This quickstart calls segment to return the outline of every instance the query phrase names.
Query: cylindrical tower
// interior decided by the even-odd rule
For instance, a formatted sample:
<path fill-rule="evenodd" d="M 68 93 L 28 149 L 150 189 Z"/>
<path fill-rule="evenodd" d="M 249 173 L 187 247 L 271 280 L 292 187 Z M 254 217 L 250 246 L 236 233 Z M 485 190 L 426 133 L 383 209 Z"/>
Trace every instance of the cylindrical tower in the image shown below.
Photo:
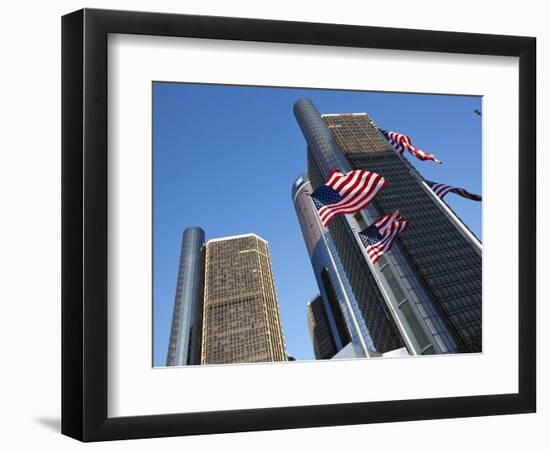
<path fill-rule="evenodd" d="M 351 340 L 367 357 L 377 355 L 376 348 L 366 325 L 348 279 L 330 235 L 322 226 L 318 219 L 317 212 L 309 196 L 312 190 L 307 174 L 302 174 L 293 184 L 291 194 L 298 219 L 306 245 L 313 270 L 320 292 L 320 298 L 327 313 L 327 323 L 334 341 L 336 352 L 340 350 Z"/>
<path fill-rule="evenodd" d="M 184 230 L 181 247 L 180 260 L 169 345 L 167 360 L 167 366 L 176 366 L 200 364 L 200 353 L 202 322 L 202 312 L 204 277 L 204 253 L 205 231 L 198 227 L 189 227 Z"/>
<path fill-rule="evenodd" d="M 325 180 L 332 170 L 338 170 L 342 172 L 347 172 L 353 169 L 350 164 L 342 153 L 334 137 L 323 120 L 320 114 L 313 103 L 308 98 L 302 98 L 294 103 L 294 113 L 308 146 L 308 150 L 312 152 L 320 172 Z"/>

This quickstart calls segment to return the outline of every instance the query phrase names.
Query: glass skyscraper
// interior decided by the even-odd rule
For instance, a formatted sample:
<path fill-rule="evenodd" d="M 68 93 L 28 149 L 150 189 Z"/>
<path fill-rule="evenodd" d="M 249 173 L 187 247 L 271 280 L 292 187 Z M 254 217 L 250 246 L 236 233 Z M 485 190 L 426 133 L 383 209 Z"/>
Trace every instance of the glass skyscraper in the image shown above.
<path fill-rule="evenodd" d="M 242 235 L 209 240 L 206 245 L 205 278 L 201 364 L 243 363 L 250 362 L 287 361 L 287 357 L 268 244 L 265 240 L 253 234 Z"/>
<path fill-rule="evenodd" d="M 314 354 L 316 359 L 329 359 L 335 356 L 337 352 L 335 342 L 335 338 L 332 333 L 328 320 L 328 314 L 324 306 L 323 301 L 320 295 L 318 295 L 307 304 L 308 320 L 308 329 L 313 346 Z"/>
<path fill-rule="evenodd" d="M 173 366 L 200 364 L 200 355 L 204 273 L 204 247 L 205 233 L 201 228 L 191 227 L 184 230 L 182 241 L 179 267 L 168 352 L 166 365 Z"/>
<path fill-rule="evenodd" d="M 480 351 L 481 333 L 481 244 L 466 227 L 431 191 L 421 176 L 407 160 L 392 148 L 378 130 L 373 120 L 366 114 L 329 114 L 321 116 L 309 99 L 299 99 L 294 106 L 295 115 L 306 140 L 308 175 L 312 190 L 323 184 L 331 170 L 336 169 L 344 172 L 360 168 L 376 172 L 385 177 L 389 185 L 380 191 L 369 206 L 355 215 L 339 215 L 329 224 L 327 232 L 338 256 L 340 279 L 346 279 L 371 341 L 373 352 L 384 353 L 405 346 L 410 354 L 426 354 Z M 409 227 L 398 239 L 390 252 L 385 255 L 373 267 L 366 258 L 356 234 L 382 215 L 392 212 L 399 209 L 404 217 L 410 219 Z"/>
<path fill-rule="evenodd" d="M 331 236 L 328 230 L 324 229 L 319 221 L 316 210 L 309 197 L 312 191 L 311 184 L 305 173 L 294 182 L 291 194 L 313 270 L 320 292 L 320 298 L 327 315 L 327 322 L 335 347 L 335 353 L 339 351 L 352 340 L 365 356 L 377 355 L 374 343 L 371 337 Z"/>

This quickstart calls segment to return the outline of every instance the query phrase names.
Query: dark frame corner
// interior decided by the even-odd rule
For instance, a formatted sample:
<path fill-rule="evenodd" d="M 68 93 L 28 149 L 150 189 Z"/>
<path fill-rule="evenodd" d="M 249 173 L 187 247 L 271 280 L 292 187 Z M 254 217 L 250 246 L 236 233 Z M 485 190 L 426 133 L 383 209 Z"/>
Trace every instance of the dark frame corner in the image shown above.
<path fill-rule="evenodd" d="M 83 441 L 91 441 L 356 424 L 536 412 L 536 97 L 536 39 L 528 37 L 414 30 L 250 19 L 83 9 L 62 17 L 62 433 Z M 107 418 L 107 37 L 109 33 L 137 34 L 337 46 L 511 56 L 519 57 L 519 238 L 519 393 L 482 396 L 293 407 L 113 418 Z"/>

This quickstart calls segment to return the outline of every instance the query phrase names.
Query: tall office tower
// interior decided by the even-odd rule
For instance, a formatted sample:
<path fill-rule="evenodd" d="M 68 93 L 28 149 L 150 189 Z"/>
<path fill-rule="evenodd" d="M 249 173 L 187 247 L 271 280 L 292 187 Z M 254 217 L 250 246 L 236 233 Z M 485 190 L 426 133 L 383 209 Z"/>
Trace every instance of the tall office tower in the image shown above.
<path fill-rule="evenodd" d="M 200 364 L 200 357 L 204 272 L 204 246 L 205 233 L 201 228 L 193 227 L 184 230 L 182 241 L 178 276 L 167 359 L 167 366 L 175 366 Z"/>
<path fill-rule="evenodd" d="M 242 235 L 209 240 L 206 245 L 205 284 L 204 297 L 202 347 L 201 364 L 243 363 L 248 362 L 286 361 L 287 357 L 274 282 L 268 243 L 254 234 Z"/>
<path fill-rule="evenodd" d="M 327 313 L 327 323 L 334 341 L 335 353 L 339 351 L 351 341 L 361 350 L 362 356 L 377 356 L 376 349 L 342 264 L 330 233 L 322 227 L 315 208 L 309 197 L 313 190 L 307 174 L 303 174 L 294 182 L 291 193 L 296 212 L 319 289 L 324 309 Z"/>
<path fill-rule="evenodd" d="M 335 343 L 335 339 L 333 335 L 329 324 L 327 311 L 325 309 L 322 298 L 319 294 L 307 304 L 307 308 L 308 328 L 314 351 L 315 359 L 329 359 L 336 355 L 337 351 Z"/>
<path fill-rule="evenodd" d="M 455 215 L 432 192 L 412 165 L 392 148 L 378 130 L 373 120 L 366 113 L 320 115 L 309 99 L 299 99 L 294 106 L 294 112 L 307 143 L 308 173 L 313 190 L 323 184 L 331 170 L 336 169 L 344 172 L 359 168 L 375 171 L 385 177 L 389 185 L 380 191 L 370 205 L 355 215 L 338 215 L 329 225 L 328 229 L 374 344 L 376 351 L 384 353 L 406 345 L 410 354 L 450 353 L 462 351 L 478 351 L 481 334 L 481 244 Z M 392 249 L 373 266 L 367 259 L 356 234 L 382 215 L 392 212 L 399 209 L 403 216 L 410 219 L 410 226 L 396 241 Z"/>

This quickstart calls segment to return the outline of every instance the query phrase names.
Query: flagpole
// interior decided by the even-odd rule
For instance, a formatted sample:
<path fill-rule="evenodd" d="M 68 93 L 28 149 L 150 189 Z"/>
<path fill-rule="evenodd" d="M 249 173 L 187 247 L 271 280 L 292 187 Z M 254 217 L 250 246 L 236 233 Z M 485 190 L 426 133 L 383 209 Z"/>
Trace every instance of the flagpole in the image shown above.
<path fill-rule="evenodd" d="M 383 296 L 387 299 L 386 303 L 407 348 L 407 349 L 411 355 L 415 356 L 420 354 L 416 349 L 410 337 L 411 333 L 407 331 L 402 321 L 400 316 L 395 307 L 391 302 L 390 297 L 381 280 L 379 274 L 379 272 L 371 262 L 365 247 L 356 231 L 356 227 L 351 223 L 349 218 L 346 217 L 352 233 L 364 258 L 371 269 L 371 271 L 377 283 L 379 288 L 382 292 Z M 388 260 L 388 265 L 392 262 Z M 410 301 L 407 296 L 407 301 Z"/>
<path fill-rule="evenodd" d="M 411 337 L 416 335 L 405 320 L 403 320 L 401 311 L 397 309 L 401 304 L 394 305 L 391 299 L 396 296 L 390 296 L 381 279 L 380 273 L 371 262 L 365 248 L 356 231 L 356 227 L 352 221 L 353 220 L 349 215 L 344 214 L 345 219 L 352 232 L 363 257 L 369 266 L 377 285 L 381 291 L 391 315 L 410 355 L 419 355 L 429 347 L 421 348 L 415 336 L 415 343 Z M 316 221 L 321 231 L 325 244 L 326 242 L 323 229 L 325 229 L 321 223 L 317 213 L 315 213 Z M 425 330 L 423 330 L 430 343 L 431 347 L 436 351 L 436 347 L 429 336 L 431 335 Z M 405 294 L 406 290 L 397 280 L 405 296 L 405 301 L 411 302 L 409 297 Z M 392 264 L 392 270 L 396 271 L 390 259 L 386 257 L 388 264 Z M 329 255 L 334 266 L 334 261 L 329 248 Z M 336 270 L 341 287 L 343 284 Z M 350 301 L 345 293 L 348 306 Z M 413 305 L 412 310 L 416 309 Z M 311 196 L 308 194 L 312 202 Z"/>
<path fill-rule="evenodd" d="M 476 249 L 481 256 L 482 253 L 482 245 L 478 238 L 473 234 L 459 218 L 456 214 L 442 199 L 438 197 L 435 193 L 427 184 L 422 178 L 420 181 L 423 186 L 437 203 L 440 208 L 444 210 L 448 214 L 452 221 L 455 226 L 474 243 Z"/>
<path fill-rule="evenodd" d="M 482 253 L 482 245 L 480 241 L 468 228 L 460 219 L 452 209 L 436 195 L 430 187 L 426 184 L 424 179 L 416 169 L 400 151 L 396 150 L 394 146 L 390 144 L 384 135 L 380 130 L 374 121 L 372 121 L 373 125 L 381 133 L 385 140 L 390 146 L 401 158 L 409 167 L 409 173 L 415 177 L 429 194 L 435 199 L 437 206 L 445 212 L 449 217 L 454 226 L 458 229 L 458 231 L 473 242 L 476 249 L 481 256 Z"/>

